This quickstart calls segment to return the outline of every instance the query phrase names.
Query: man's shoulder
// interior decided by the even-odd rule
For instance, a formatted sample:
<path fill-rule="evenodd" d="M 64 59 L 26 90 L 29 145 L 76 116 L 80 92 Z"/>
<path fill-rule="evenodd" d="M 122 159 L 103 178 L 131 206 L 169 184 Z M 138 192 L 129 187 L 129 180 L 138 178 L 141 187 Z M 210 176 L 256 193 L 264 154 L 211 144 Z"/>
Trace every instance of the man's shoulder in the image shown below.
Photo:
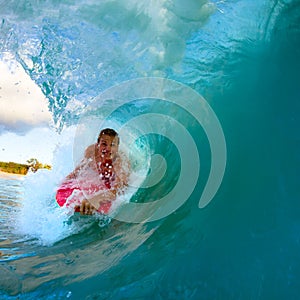
<path fill-rule="evenodd" d="M 92 144 L 88 146 L 85 151 L 85 157 L 87 158 L 91 158 L 95 156 L 95 144 Z"/>

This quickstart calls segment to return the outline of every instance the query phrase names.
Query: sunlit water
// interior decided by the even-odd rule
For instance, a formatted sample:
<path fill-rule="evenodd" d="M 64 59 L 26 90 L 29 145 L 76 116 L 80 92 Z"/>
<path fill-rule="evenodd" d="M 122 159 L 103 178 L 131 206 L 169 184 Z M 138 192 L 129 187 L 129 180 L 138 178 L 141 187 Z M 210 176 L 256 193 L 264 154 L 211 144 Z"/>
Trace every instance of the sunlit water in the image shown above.
<path fill-rule="evenodd" d="M 21 180 L 0 179 L 1 215 L 0 297 L 7 299 L 299 299 L 300 256 L 299 153 L 300 1 L 213 1 L 214 5 L 201 1 L 172 1 L 75 1 L 47 1 L 42 3 L 35 1 L 0 1 L 2 19 L 0 41 L 1 53 L 16 58 L 47 97 L 56 127 L 61 133 L 64 141 L 56 152 L 54 170 L 35 173 Z M 188 127 L 201 153 L 201 174 L 196 188 L 186 203 L 168 217 L 151 223 L 133 224 L 111 220 L 71 217 L 57 207 L 54 201 L 55 188 L 59 182 L 73 167 L 72 134 L 64 132 L 71 126 L 76 126 L 83 112 L 92 102 L 92 98 L 107 88 L 123 81 L 142 76 L 161 76 L 177 80 L 200 92 L 215 111 L 223 128 L 227 147 L 227 163 L 225 175 L 219 191 L 209 205 L 203 209 L 198 209 L 198 202 L 208 177 L 211 158 L 206 136 L 200 126 Z M 179 153 L 170 141 L 154 135 L 145 136 L 145 148 L 137 146 L 140 151 L 137 170 L 143 161 L 147 164 L 153 146 L 157 152 L 165 155 L 169 170 L 162 183 L 155 189 L 148 191 L 138 189 L 131 200 L 143 202 L 159 197 L 175 184 L 180 165 L 175 157 Z M 126 122 L 130 116 L 146 111 L 172 112 L 175 119 L 186 118 L 182 111 L 173 110 L 159 102 L 153 107 L 146 102 L 125 106 L 114 117 L 119 122 Z M 172 132 L 172 128 L 162 127 L 163 132 Z"/>

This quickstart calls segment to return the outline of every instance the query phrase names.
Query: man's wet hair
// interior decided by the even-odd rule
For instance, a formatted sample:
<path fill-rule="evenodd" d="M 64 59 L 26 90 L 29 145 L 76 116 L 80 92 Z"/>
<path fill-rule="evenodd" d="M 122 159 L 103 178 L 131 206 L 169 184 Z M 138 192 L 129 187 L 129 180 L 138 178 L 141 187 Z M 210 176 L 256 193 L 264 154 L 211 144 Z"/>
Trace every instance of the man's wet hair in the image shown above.
<path fill-rule="evenodd" d="M 118 139 L 118 144 L 119 142 L 119 137 L 117 132 L 113 129 L 109 128 L 106 128 L 102 130 L 101 131 L 98 137 L 97 141 L 98 145 L 100 141 L 102 135 L 107 135 L 111 137 L 115 137 L 113 138 L 117 137 Z"/>

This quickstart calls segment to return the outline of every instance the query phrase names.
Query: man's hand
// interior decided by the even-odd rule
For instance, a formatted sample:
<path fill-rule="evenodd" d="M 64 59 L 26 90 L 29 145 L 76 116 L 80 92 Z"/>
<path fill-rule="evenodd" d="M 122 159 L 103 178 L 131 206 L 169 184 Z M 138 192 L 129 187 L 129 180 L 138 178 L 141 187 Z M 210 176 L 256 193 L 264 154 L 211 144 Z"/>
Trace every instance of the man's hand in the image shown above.
<path fill-rule="evenodd" d="M 80 209 L 80 214 L 83 215 L 90 215 L 95 214 L 93 213 L 97 210 L 86 200 L 84 200 L 81 202 Z"/>

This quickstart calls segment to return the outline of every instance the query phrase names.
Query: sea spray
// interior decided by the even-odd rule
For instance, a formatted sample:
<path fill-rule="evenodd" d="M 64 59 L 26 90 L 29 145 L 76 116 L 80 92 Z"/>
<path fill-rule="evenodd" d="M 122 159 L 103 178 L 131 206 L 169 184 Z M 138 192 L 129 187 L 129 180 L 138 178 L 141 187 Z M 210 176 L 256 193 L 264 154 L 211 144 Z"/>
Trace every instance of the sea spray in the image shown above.
<path fill-rule="evenodd" d="M 17 217 L 14 222 L 18 233 L 26 236 L 30 239 L 36 239 L 38 243 L 45 245 L 51 245 L 73 234 L 78 233 L 83 231 L 97 222 L 100 227 L 108 225 L 120 206 L 124 203 L 128 202 L 135 193 L 145 177 L 148 170 L 148 165 L 147 161 L 148 153 L 146 148 L 141 148 L 137 144 L 133 159 L 132 170 L 129 180 L 129 187 L 118 195 L 112 206 L 111 211 L 108 216 L 106 215 L 96 214 L 90 218 L 84 217 L 74 216 L 74 211 L 69 208 L 63 207 L 59 207 L 55 200 L 56 190 L 62 181 L 76 166 L 80 156 L 83 158 L 84 151 L 78 153 L 76 143 L 74 145 L 74 135 L 77 128 L 74 125 L 61 132 L 59 139 L 54 155 L 52 170 L 40 169 L 36 172 L 29 172 L 23 181 L 23 198 L 21 202 Z M 126 139 L 126 132 L 121 137 L 122 144 L 119 148 L 127 153 L 130 149 L 126 149 L 126 143 L 122 139 Z M 74 151 L 78 155 L 77 159 L 73 157 Z M 82 142 L 89 142 L 88 138 L 87 140 Z"/>
<path fill-rule="evenodd" d="M 60 141 L 57 145 L 52 170 L 40 169 L 34 173 L 29 171 L 23 182 L 23 197 L 18 215 L 15 221 L 17 231 L 30 239 L 35 238 L 40 243 L 46 245 L 50 245 L 79 230 L 68 224 L 68 220 L 70 216 L 70 212 L 65 209 L 60 209 L 55 200 L 55 193 L 60 181 L 73 169 L 72 154 L 72 145 L 74 130 L 70 128 L 61 133 L 60 137 Z"/>
<path fill-rule="evenodd" d="M 0 33 L 0 50 L 11 53 L 21 63 L 25 70 L 41 89 L 49 100 L 49 108 L 53 116 L 54 124 L 61 130 L 66 126 L 76 123 L 82 112 L 94 97 L 107 88 L 121 81 L 143 76 L 167 76 L 169 71 L 174 70 L 181 71 L 180 65 L 185 54 L 185 42 L 206 23 L 215 10 L 215 5 L 207 0 L 198 1 L 194 0 L 185 1 L 183 6 L 180 1 L 160 1 L 154 0 L 148 1 L 126 0 L 114 1 L 110 0 L 100 1 L 88 0 L 90 1 L 48 1 L 44 2 L 28 1 L 11 1 L 2 5 L 0 12 L 3 21 Z"/>

